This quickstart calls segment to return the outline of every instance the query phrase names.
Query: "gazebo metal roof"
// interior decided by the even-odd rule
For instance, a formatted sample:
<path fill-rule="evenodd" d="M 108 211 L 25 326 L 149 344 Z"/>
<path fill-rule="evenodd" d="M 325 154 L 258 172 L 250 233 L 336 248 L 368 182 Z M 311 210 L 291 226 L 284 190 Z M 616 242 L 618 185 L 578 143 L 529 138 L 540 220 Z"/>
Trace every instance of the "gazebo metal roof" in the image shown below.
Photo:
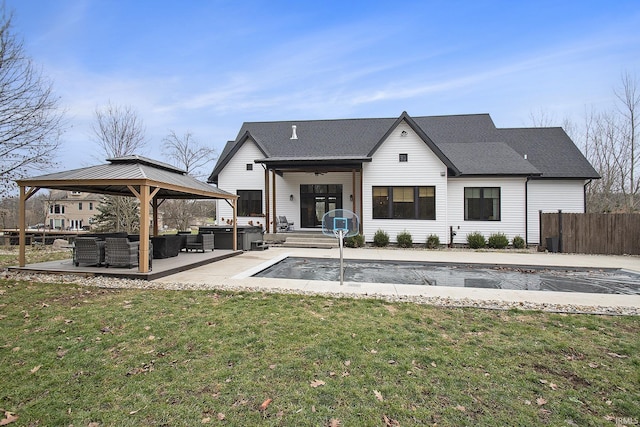
<path fill-rule="evenodd" d="M 107 159 L 109 163 L 22 179 L 17 181 L 19 186 L 25 186 L 104 194 L 130 197 L 134 195 L 129 187 L 145 184 L 158 188 L 156 197 L 160 199 L 235 199 L 237 196 L 189 176 L 186 172 L 168 164 L 136 155 Z"/>

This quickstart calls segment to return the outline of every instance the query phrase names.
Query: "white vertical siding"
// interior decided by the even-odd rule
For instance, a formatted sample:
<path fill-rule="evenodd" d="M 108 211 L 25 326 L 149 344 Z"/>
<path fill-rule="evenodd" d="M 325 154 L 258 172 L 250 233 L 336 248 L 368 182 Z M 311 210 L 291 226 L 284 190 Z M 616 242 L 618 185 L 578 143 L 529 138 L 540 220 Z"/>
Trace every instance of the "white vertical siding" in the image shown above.
<path fill-rule="evenodd" d="M 528 184 L 528 244 L 539 244 L 539 211 L 550 212 L 561 210 L 564 212 L 579 213 L 584 213 L 584 187 L 585 181 L 581 180 L 531 180 Z"/>
<path fill-rule="evenodd" d="M 425 243 L 427 237 L 431 234 L 438 235 L 442 244 L 448 243 L 447 220 L 447 188 L 446 167 L 440 160 L 407 124 L 403 122 L 391 133 L 374 154 L 372 162 L 363 164 L 363 231 L 366 241 L 371 242 L 376 231 L 381 229 L 387 232 L 391 241 L 395 242 L 397 234 L 406 230 L 411 233 L 414 243 Z M 372 190 L 373 186 L 435 186 L 436 200 L 436 220 L 412 220 L 372 219 Z M 399 162 L 399 153 L 407 153 L 409 162 Z M 406 136 L 401 136 L 402 131 L 406 131 Z"/>
<path fill-rule="evenodd" d="M 264 167 L 260 164 L 255 164 L 253 160 L 264 158 L 264 156 L 253 141 L 247 140 L 230 160 L 220 173 L 218 179 L 218 188 L 237 195 L 237 190 L 261 190 L 263 202 L 263 214 L 265 205 L 264 192 Z M 232 208 L 224 201 L 217 202 L 217 223 L 223 224 L 222 218 L 226 220 L 232 217 Z M 264 222 L 264 218 L 238 217 L 238 225 L 247 225 L 249 220 Z M 246 164 L 253 164 L 253 170 L 250 171 L 246 170 Z"/>
<path fill-rule="evenodd" d="M 466 237 L 468 233 L 479 232 L 487 238 L 494 233 L 504 233 L 510 241 L 518 235 L 524 238 L 525 234 L 525 178 L 450 178 L 448 184 L 449 225 L 451 225 L 456 233 L 453 243 L 466 244 Z M 464 187 L 500 187 L 500 221 L 465 221 L 464 216 Z"/>

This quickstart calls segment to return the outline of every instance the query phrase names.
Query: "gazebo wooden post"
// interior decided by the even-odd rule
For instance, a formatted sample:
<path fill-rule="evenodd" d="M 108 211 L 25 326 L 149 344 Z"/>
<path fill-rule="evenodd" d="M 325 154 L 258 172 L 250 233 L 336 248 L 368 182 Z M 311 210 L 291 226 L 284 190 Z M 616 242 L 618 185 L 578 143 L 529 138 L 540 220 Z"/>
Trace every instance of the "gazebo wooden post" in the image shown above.
<path fill-rule="evenodd" d="M 140 185 L 140 220 L 139 267 L 139 272 L 146 273 L 149 271 L 149 224 L 150 194 L 150 189 L 148 185 Z"/>
<path fill-rule="evenodd" d="M 158 226 L 158 202 L 157 197 L 154 196 L 152 199 L 153 220 L 153 236 L 158 236 L 159 231 Z"/>
<path fill-rule="evenodd" d="M 20 186 L 19 216 L 19 266 L 23 268 L 26 264 L 26 251 L 25 247 L 26 241 L 26 233 L 25 235 L 26 221 L 25 217 L 26 215 L 26 194 L 24 186 Z"/>
<path fill-rule="evenodd" d="M 31 187 L 27 192 L 24 185 L 22 185 L 18 182 L 20 190 L 19 211 L 19 259 L 18 257 L 19 267 L 24 267 L 26 264 L 26 215 L 26 201 L 34 195 L 41 187 Z"/>

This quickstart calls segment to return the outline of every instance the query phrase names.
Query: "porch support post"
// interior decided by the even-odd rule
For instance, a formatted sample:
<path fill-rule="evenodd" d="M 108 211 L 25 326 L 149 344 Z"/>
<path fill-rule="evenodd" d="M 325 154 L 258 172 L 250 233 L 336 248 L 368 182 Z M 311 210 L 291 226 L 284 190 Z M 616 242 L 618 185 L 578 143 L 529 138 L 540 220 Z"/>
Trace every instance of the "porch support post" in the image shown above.
<path fill-rule="evenodd" d="M 363 169 L 361 166 L 360 171 L 360 199 L 359 197 L 360 203 L 360 213 L 359 218 L 360 216 L 360 234 L 364 233 L 363 232 L 363 217 L 362 219 L 363 207 Z"/>
<path fill-rule="evenodd" d="M 139 196 L 140 200 L 140 232 L 139 255 L 139 272 L 146 273 L 149 271 L 149 224 L 150 194 L 150 190 L 149 186 L 145 184 L 140 186 L 140 192 Z"/>
<path fill-rule="evenodd" d="M 356 184 L 356 170 L 352 168 L 352 211 L 357 213 L 356 208 L 357 199 Z"/>
<path fill-rule="evenodd" d="M 276 199 L 276 175 L 275 170 L 272 170 L 272 194 L 273 216 L 273 226 L 272 230 L 273 233 L 277 233 L 277 227 L 276 220 L 277 216 Z"/>
<path fill-rule="evenodd" d="M 270 218 L 270 204 L 269 197 L 270 193 L 269 188 L 269 171 L 268 166 L 265 170 L 264 177 L 265 200 L 265 230 L 268 234 L 269 231 Z"/>

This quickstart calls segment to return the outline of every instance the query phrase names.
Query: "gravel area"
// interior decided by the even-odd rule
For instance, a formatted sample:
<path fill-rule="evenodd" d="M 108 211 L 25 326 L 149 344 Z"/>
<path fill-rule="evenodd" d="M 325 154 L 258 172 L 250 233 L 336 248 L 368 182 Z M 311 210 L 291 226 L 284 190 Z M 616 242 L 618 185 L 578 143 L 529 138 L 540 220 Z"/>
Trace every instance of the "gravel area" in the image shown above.
<path fill-rule="evenodd" d="M 640 316 L 640 308 L 624 306 L 609 307 L 605 306 L 585 306 L 570 304 L 555 304 L 524 302 L 514 302 L 495 300 L 475 300 L 467 298 L 451 298 L 420 296 L 402 296 L 392 295 L 302 291 L 297 289 L 267 289 L 256 287 L 219 284 L 179 282 L 169 283 L 158 283 L 141 280 L 120 279 L 101 277 L 86 277 L 75 275 L 52 275 L 5 271 L 0 274 L 0 279 L 47 283 L 71 283 L 86 286 L 115 289 L 147 289 L 184 290 L 215 290 L 237 292 L 250 292 L 325 296 L 333 298 L 347 298 L 360 299 L 365 298 L 378 299 L 393 302 L 400 302 L 431 305 L 442 307 L 467 307 L 497 310 L 508 310 L 512 309 L 531 310 L 560 313 L 569 313 L 611 315 L 623 315 Z"/>

